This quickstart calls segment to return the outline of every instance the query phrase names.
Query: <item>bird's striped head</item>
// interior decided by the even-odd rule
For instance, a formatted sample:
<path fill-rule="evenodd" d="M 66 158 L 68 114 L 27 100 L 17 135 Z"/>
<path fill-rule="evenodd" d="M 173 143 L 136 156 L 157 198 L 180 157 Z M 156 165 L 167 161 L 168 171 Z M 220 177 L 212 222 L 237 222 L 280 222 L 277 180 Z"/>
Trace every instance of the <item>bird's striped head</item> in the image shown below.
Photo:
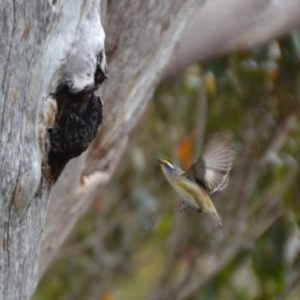
<path fill-rule="evenodd" d="M 158 162 L 163 166 L 168 169 L 173 170 L 177 168 L 177 165 L 166 159 L 158 159 Z"/>
<path fill-rule="evenodd" d="M 160 164 L 163 172 L 170 184 L 173 186 L 176 184 L 178 178 L 183 172 L 177 165 L 173 163 L 169 160 L 165 159 L 158 159 L 158 161 Z"/>

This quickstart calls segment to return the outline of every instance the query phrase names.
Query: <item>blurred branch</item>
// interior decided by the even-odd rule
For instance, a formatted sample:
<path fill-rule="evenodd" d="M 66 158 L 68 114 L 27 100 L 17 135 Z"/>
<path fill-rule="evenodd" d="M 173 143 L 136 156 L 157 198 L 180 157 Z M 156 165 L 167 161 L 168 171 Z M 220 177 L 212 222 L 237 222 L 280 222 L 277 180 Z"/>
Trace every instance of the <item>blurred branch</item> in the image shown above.
<path fill-rule="evenodd" d="M 300 0 L 281 1 L 241 0 L 216 0 L 214 1 L 206 1 L 202 9 L 198 11 L 196 16 L 192 19 L 191 24 L 184 37 L 184 43 L 181 43 L 177 51 L 173 55 L 165 71 L 165 77 L 175 74 L 181 69 L 195 62 L 202 62 L 209 59 L 233 52 L 239 51 L 255 47 L 267 42 L 277 37 L 284 35 L 300 26 Z"/>
<path fill-rule="evenodd" d="M 266 147 L 265 150 L 258 161 L 258 166 L 262 167 L 266 164 L 269 159 L 271 154 L 279 150 L 283 145 L 286 141 L 288 134 L 294 129 L 296 124 L 295 117 L 292 113 L 291 115 L 288 115 L 282 120 L 277 124 L 276 129 L 274 133 Z"/>
<path fill-rule="evenodd" d="M 209 275 L 207 275 L 204 280 L 200 281 L 198 275 L 191 284 L 185 287 L 181 287 L 178 292 L 178 300 L 182 300 L 200 291 L 201 289 L 222 272 L 222 270 L 228 266 L 237 255 L 246 250 L 250 243 L 251 242 L 261 235 L 273 225 L 277 221 L 284 216 L 285 212 L 284 208 L 278 208 L 277 211 L 259 221 L 254 224 L 249 231 L 246 236 L 241 236 L 237 238 L 235 243 L 227 249 L 222 251 L 221 255 L 221 259 L 219 259 L 218 267 L 211 271 Z"/>
<path fill-rule="evenodd" d="M 196 129 L 195 136 L 196 134 L 196 144 L 195 151 L 196 155 L 200 155 L 198 154 L 202 152 L 205 134 L 207 119 L 207 98 L 205 85 L 203 83 L 203 79 L 201 82 L 197 99 L 197 108 L 196 106 L 197 114 L 195 127 Z"/>
<path fill-rule="evenodd" d="M 283 193 L 288 189 L 295 180 L 296 177 L 299 171 L 299 167 L 297 163 L 296 163 L 292 165 L 291 164 L 291 168 L 285 178 L 285 179 L 280 185 L 271 183 L 269 188 L 267 189 L 266 190 L 265 194 L 261 196 L 261 201 L 258 201 L 257 205 L 252 209 L 250 215 L 249 213 L 249 217 L 259 211 L 265 207 L 269 204 L 272 205 L 271 200 L 274 204 L 279 201 L 280 201 L 280 198 Z"/>
<path fill-rule="evenodd" d="M 240 200 L 239 205 L 242 205 L 242 201 L 246 205 L 249 201 L 250 198 L 261 175 L 262 170 L 264 169 L 269 161 L 270 155 L 280 149 L 286 141 L 288 134 L 294 129 L 296 124 L 294 115 L 289 115 L 285 118 L 276 124 L 276 127 L 272 136 L 267 143 L 264 150 L 261 155 L 257 158 L 256 162 L 252 162 L 251 155 L 250 153 L 257 142 L 258 137 L 262 131 L 257 134 L 259 135 L 252 141 L 244 141 L 245 147 L 239 162 L 235 167 L 235 172 L 236 176 L 230 181 L 235 183 L 231 186 L 231 197 L 233 197 Z M 228 206 L 229 212 L 231 213 L 240 208 L 236 206 L 236 202 L 232 200 L 232 207 Z M 296 172 L 296 168 L 291 174 L 292 178 L 294 176 L 293 172 Z M 244 176 L 238 176 L 243 172 Z M 267 131 L 266 127 L 263 131 Z M 270 193 L 269 189 L 266 193 Z"/>
<path fill-rule="evenodd" d="M 292 281 L 289 285 L 285 292 L 276 299 L 279 300 L 283 300 L 287 299 L 287 298 L 295 289 L 299 287 L 300 279 L 300 271 L 298 271 L 295 275 Z"/>

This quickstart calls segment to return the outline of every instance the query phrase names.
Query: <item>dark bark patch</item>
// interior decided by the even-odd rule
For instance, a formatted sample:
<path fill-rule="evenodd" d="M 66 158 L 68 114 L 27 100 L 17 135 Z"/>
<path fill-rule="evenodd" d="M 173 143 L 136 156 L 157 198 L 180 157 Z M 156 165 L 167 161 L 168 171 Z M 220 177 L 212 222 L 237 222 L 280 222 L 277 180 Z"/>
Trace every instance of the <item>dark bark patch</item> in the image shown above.
<path fill-rule="evenodd" d="M 48 158 L 48 162 L 51 168 L 51 174 L 55 181 L 58 178 L 66 164 L 71 159 L 78 156 L 87 149 L 92 140 L 95 138 L 99 127 L 102 122 L 103 114 L 103 101 L 93 93 L 107 77 L 106 69 L 101 66 L 102 56 L 99 56 L 94 76 L 94 85 L 86 87 L 78 93 L 72 93 L 70 89 L 72 82 L 65 82 L 60 84 L 53 95 L 57 103 L 57 110 L 54 125 L 48 129 L 50 140 L 50 149 Z"/>

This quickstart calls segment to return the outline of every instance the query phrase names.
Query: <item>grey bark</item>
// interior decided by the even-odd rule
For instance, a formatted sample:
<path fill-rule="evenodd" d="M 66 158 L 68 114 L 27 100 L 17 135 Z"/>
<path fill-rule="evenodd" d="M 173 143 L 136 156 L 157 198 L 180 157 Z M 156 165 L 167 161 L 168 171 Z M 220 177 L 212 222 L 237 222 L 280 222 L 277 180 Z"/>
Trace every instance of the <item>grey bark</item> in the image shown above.
<path fill-rule="evenodd" d="M 0 192 L 1 197 L 0 210 L 0 246 L 0 299 L 29 299 L 37 283 L 38 257 L 49 195 L 52 184 L 51 170 L 47 164 L 47 145 L 48 138 L 47 129 L 55 122 L 56 102 L 49 97 L 61 82 L 68 82 L 74 94 L 93 85 L 94 78 L 86 74 L 94 74 L 97 66 L 97 55 L 104 50 L 104 32 L 100 22 L 100 1 L 68 1 L 64 3 L 59 1 L 7 1 L 0 2 L 0 27 L 2 31 L 0 43 L 0 96 L 1 136 L 0 159 L 1 163 Z"/>
<path fill-rule="evenodd" d="M 252 48 L 260 45 L 288 33 L 294 29 L 300 26 L 300 0 L 279 1 L 269 0 L 211 0 L 205 2 L 201 10 L 198 10 L 189 27 L 184 33 L 182 40 L 177 50 L 173 55 L 164 72 L 165 77 L 175 74 L 192 63 L 200 62 L 230 53 Z"/>

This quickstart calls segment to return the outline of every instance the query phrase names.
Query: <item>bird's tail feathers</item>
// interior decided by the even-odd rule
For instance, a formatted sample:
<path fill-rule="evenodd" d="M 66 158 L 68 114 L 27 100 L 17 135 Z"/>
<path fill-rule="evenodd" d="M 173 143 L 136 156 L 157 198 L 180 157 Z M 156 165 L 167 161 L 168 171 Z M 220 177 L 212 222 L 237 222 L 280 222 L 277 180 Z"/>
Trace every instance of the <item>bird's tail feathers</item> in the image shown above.
<path fill-rule="evenodd" d="M 223 227 L 223 225 L 221 219 L 218 214 L 214 206 L 210 206 L 212 207 L 208 207 L 206 210 L 207 213 L 211 216 L 218 221 L 220 226 Z"/>

